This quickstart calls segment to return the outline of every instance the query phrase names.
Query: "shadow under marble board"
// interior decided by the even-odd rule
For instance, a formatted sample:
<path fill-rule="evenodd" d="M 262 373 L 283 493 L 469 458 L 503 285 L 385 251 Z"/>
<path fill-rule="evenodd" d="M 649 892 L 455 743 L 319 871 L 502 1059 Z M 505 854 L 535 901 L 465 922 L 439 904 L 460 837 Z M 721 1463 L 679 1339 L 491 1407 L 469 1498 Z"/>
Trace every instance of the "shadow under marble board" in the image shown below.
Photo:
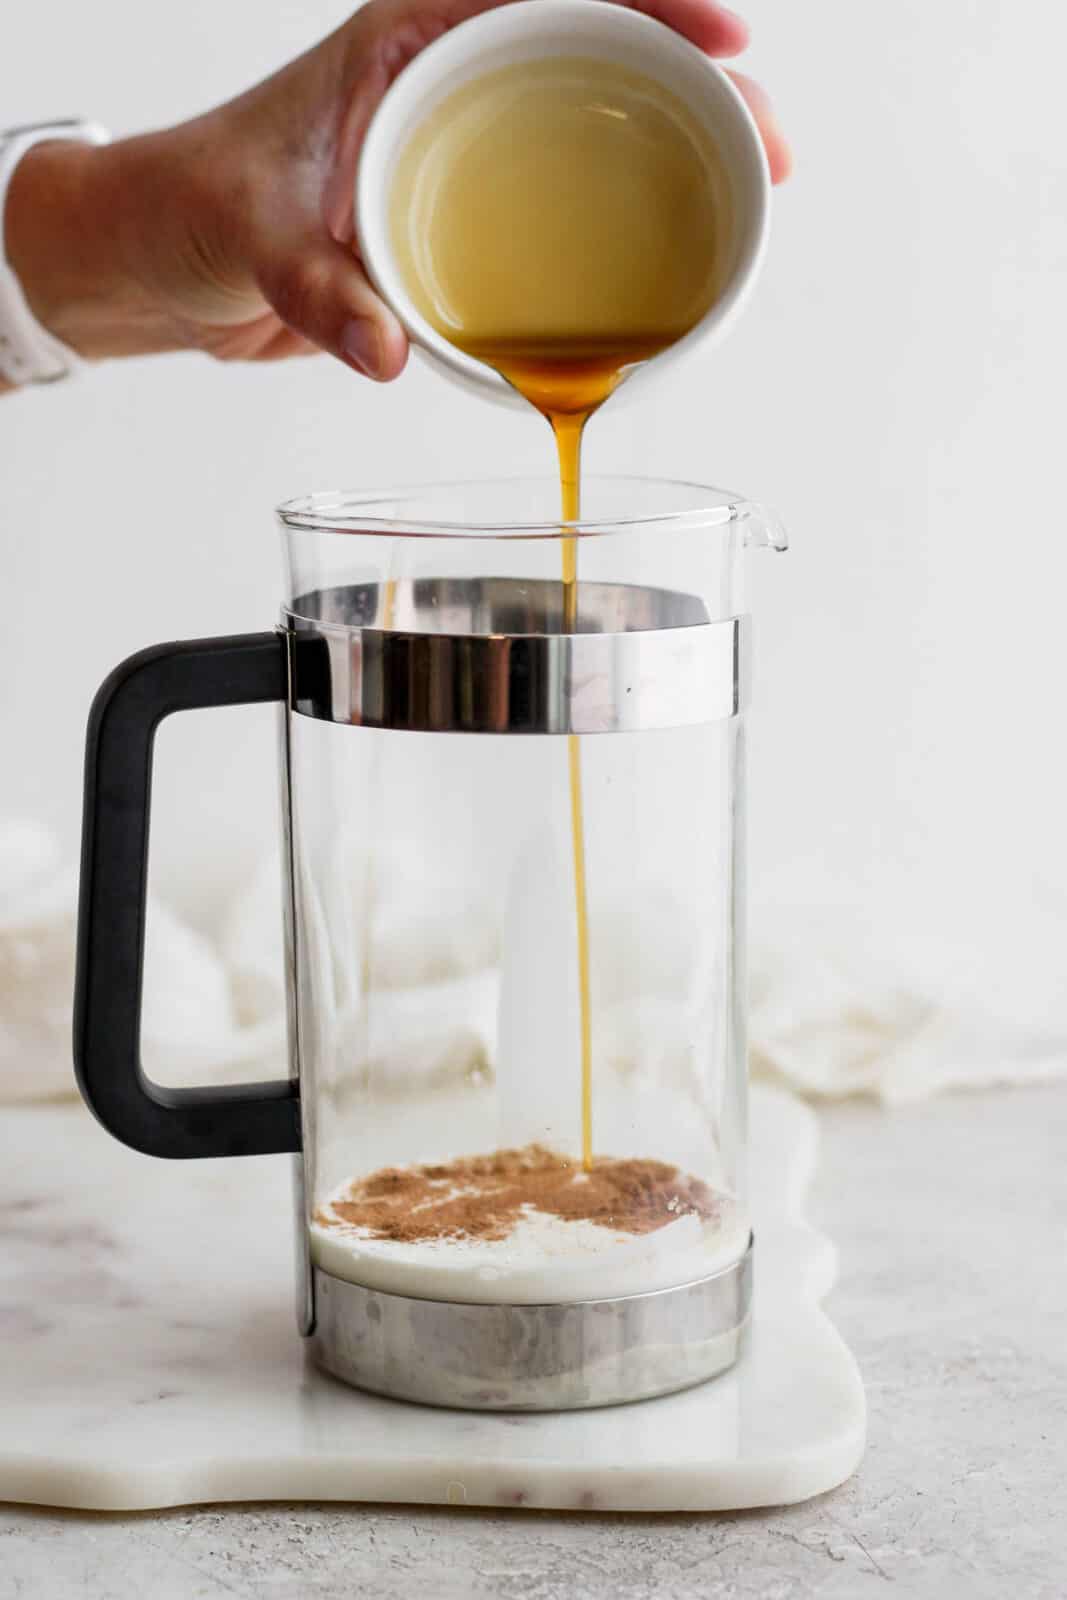
<path fill-rule="evenodd" d="M 0 1500 L 90 1509 L 130 1510 L 219 1501 L 334 1500 L 643 1511 L 721 1510 L 796 1502 L 835 1487 L 855 1470 L 865 1445 L 865 1400 L 853 1358 L 819 1306 L 835 1275 L 834 1247 L 800 1218 L 815 1159 L 817 1126 L 810 1111 L 786 1095 L 762 1088 L 753 1093 L 751 1172 L 757 1244 L 753 1326 L 749 1347 L 735 1371 L 677 1396 L 591 1412 L 508 1415 L 433 1410 L 356 1393 L 307 1366 L 294 1322 L 291 1194 L 285 1162 L 269 1157 L 227 1162 L 169 1163 L 137 1155 L 110 1141 L 80 1105 L 6 1109 L 0 1120 Z"/>

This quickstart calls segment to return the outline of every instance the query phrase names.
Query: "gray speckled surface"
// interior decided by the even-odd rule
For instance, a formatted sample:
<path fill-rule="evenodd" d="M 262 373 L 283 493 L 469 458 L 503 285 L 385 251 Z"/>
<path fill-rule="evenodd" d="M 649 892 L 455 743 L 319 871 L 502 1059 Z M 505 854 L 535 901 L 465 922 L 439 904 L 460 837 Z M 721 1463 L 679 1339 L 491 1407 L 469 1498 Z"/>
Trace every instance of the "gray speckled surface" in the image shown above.
<path fill-rule="evenodd" d="M 396 1600 L 414 1595 L 432 1600 L 702 1600 L 709 1596 L 787 1600 L 863 1596 L 886 1584 L 916 1600 L 1063 1600 L 1067 1593 L 1067 1520 L 1061 1507 L 1067 1447 L 1067 1089 L 1054 1087 L 951 1098 L 893 1113 L 852 1105 L 825 1113 L 823 1163 L 810 1210 L 842 1248 L 842 1275 L 828 1308 L 861 1362 L 870 1404 L 870 1447 L 857 1477 L 834 1494 L 789 1510 L 703 1517 L 588 1517 L 392 1508 L 279 1506 L 111 1516 L 0 1508 L 0 1598 L 155 1600 L 264 1596 L 274 1600 Z"/>

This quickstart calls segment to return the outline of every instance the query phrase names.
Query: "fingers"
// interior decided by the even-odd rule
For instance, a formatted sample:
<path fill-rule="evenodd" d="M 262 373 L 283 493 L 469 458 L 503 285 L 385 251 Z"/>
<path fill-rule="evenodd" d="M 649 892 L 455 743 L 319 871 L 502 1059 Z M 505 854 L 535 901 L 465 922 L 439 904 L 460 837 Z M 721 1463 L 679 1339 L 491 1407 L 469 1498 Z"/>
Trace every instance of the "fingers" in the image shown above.
<path fill-rule="evenodd" d="M 756 121 L 767 153 L 772 182 L 781 184 L 790 174 L 793 163 L 791 149 L 778 123 L 769 97 L 763 87 L 743 73 L 731 70 L 728 74 L 746 102 Z"/>
<path fill-rule="evenodd" d="M 733 11 L 713 0 L 614 0 L 614 2 L 644 13 L 677 31 L 709 55 L 719 57 L 737 55 L 748 45 L 749 31 L 746 22 Z M 508 0 L 440 0 L 438 12 L 450 26 L 503 4 Z"/>
<path fill-rule="evenodd" d="M 316 348 L 290 329 L 280 324 L 275 313 L 268 308 L 260 317 L 236 326 L 207 327 L 196 331 L 188 341 L 220 361 L 273 361 L 317 352 Z"/>
<path fill-rule="evenodd" d="M 746 22 L 733 11 L 714 0 L 614 0 L 630 9 L 641 11 L 675 30 L 712 56 L 731 56 L 740 53 L 748 44 L 749 32 Z M 506 0 L 440 0 L 435 11 L 450 26 L 507 2 Z M 393 0 L 396 5 L 406 7 L 406 0 Z"/>
<path fill-rule="evenodd" d="M 319 354 L 317 347 L 309 343 L 306 339 L 282 326 L 261 348 L 257 354 L 256 360 L 273 362 L 296 357 Z"/>
<path fill-rule="evenodd" d="M 749 30 L 743 18 L 712 0 L 617 0 L 644 12 L 671 27 L 712 57 L 728 57 L 740 53 L 749 43 Z M 792 153 L 778 123 L 769 97 L 761 85 L 742 73 L 730 70 L 729 75 L 752 111 L 765 146 L 772 180 L 776 184 L 786 180 L 792 169 Z"/>
<path fill-rule="evenodd" d="M 287 251 L 284 266 L 261 287 L 266 298 L 288 330 L 338 358 L 355 371 L 381 382 L 398 377 L 407 358 L 407 340 L 399 321 L 378 297 L 349 248 L 331 239 L 317 236 L 304 240 L 300 247 Z"/>
<path fill-rule="evenodd" d="M 734 12 L 712 0 L 616 0 L 632 9 L 638 10 L 670 27 L 712 57 L 727 57 L 736 55 L 745 49 L 749 41 L 749 30 L 745 21 Z"/>

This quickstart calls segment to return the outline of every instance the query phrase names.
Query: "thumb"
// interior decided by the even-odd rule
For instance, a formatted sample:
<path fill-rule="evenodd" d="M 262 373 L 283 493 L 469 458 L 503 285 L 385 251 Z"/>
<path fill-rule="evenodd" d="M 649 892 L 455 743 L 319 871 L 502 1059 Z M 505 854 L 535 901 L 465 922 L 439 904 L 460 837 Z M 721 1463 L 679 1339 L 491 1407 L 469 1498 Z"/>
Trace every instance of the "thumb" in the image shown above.
<path fill-rule="evenodd" d="M 409 345 L 401 324 L 373 289 L 350 247 L 318 234 L 287 253 L 277 270 L 266 275 L 261 287 L 266 300 L 286 326 L 357 371 L 381 382 L 393 379 L 403 370 Z"/>

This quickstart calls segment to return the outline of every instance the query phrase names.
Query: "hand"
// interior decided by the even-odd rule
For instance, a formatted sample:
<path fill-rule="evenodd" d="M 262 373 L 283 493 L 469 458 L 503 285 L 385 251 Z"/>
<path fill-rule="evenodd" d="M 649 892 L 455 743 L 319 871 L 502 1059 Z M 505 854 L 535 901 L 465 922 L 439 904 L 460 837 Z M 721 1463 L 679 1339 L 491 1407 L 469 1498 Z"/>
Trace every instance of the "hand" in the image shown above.
<path fill-rule="evenodd" d="M 8 253 L 38 320 L 87 357 L 198 348 L 222 359 L 275 359 L 324 349 L 365 375 L 384 381 L 399 375 L 407 356 L 407 340 L 401 325 L 372 289 L 355 250 L 352 193 L 361 144 L 371 116 L 392 81 L 413 56 L 451 26 L 499 2 L 495 0 L 371 0 L 335 33 L 247 94 L 187 124 L 98 149 L 68 144 L 39 145 L 22 160 L 10 187 L 7 220 Z M 732 57 L 746 46 L 745 22 L 712 0 L 635 0 L 635 6 L 674 28 L 712 57 Z M 764 92 L 748 78 L 731 74 L 758 121 L 775 182 L 787 176 L 791 158 Z"/>

